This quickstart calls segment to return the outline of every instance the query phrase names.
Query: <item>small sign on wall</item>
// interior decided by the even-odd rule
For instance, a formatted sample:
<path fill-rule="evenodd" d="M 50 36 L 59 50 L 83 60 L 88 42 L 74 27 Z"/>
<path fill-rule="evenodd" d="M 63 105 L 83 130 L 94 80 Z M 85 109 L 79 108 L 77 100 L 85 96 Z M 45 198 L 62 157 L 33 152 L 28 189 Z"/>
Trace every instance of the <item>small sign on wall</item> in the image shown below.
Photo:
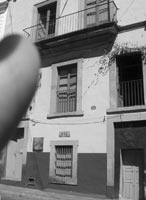
<path fill-rule="evenodd" d="M 70 131 L 62 131 L 60 132 L 59 133 L 59 137 L 70 137 Z"/>
<path fill-rule="evenodd" d="M 36 152 L 43 152 L 43 144 L 44 138 L 42 137 L 34 137 L 33 140 L 33 151 Z"/>

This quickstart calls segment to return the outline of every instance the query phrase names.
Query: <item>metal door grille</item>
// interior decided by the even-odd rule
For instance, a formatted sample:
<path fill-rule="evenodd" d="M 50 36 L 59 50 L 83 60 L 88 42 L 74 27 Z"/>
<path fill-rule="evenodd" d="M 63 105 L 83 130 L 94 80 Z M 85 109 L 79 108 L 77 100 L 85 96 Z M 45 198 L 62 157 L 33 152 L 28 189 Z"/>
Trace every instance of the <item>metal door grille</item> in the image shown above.
<path fill-rule="evenodd" d="M 63 178 L 67 177 L 72 178 L 72 168 L 73 164 L 72 166 L 73 156 L 73 146 L 56 146 L 55 149 L 56 150 L 55 157 L 56 161 L 55 162 L 55 174 L 57 177 L 61 177 Z"/>

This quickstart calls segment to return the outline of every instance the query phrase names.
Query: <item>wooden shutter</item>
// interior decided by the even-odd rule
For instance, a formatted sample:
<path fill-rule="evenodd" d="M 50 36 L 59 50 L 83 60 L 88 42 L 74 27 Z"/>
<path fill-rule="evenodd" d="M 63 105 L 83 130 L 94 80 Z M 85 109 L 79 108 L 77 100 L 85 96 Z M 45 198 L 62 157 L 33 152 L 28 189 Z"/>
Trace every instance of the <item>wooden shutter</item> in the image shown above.
<path fill-rule="evenodd" d="M 97 21 L 97 0 L 86 0 L 86 25 L 89 26 L 95 24 Z"/>
<path fill-rule="evenodd" d="M 99 24 L 107 22 L 109 19 L 108 18 L 108 14 L 109 10 L 108 9 L 109 5 L 107 4 L 109 4 L 108 0 L 98 0 L 98 6 L 99 4 L 98 11 L 98 22 Z"/>
<path fill-rule="evenodd" d="M 66 182 L 66 179 L 71 178 L 72 178 L 72 174 L 73 168 L 72 170 L 73 165 L 72 160 L 73 162 L 73 146 L 56 146 L 55 149 L 56 149 L 55 158 L 55 174 L 56 178 L 59 178 L 57 179 L 61 181 L 59 182 Z"/>
<path fill-rule="evenodd" d="M 76 102 L 77 96 L 76 98 L 77 90 L 77 65 L 75 64 L 71 65 L 70 65 L 63 67 L 61 67 L 58 71 L 58 81 L 57 98 L 57 112 L 72 112 L 76 110 Z"/>
<path fill-rule="evenodd" d="M 86 17 L 85 15 L 86 26 L 91 26 L 92 24 L 92 26 L 96 24 L 99 25 L 97 24 L 106 23 L 104 22 L 108 21 L 108 0 L 86 0 Z"/>

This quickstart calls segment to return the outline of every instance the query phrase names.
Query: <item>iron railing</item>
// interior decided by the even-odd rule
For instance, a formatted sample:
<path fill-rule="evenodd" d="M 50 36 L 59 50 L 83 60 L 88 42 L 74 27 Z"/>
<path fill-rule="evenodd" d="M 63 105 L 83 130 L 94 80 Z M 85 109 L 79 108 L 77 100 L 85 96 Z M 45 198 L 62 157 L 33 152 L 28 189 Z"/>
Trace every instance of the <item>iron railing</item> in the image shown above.
<path fill-rule="evenodd" d="M 118 106 L 121 107 L 131 106 L 140 105 L 144 105 L 144 93 L 143 80 L 141 79 L 137 80 L 135 80 L 120 82 L 118 85 Z"/>
<path fill-rule="evenodd" d="M 72 178 L 72 170 L 73 164 L 72 166 L 73 158 L 73 146 L 56 146 L 55 163 L 55 173 L 56 177 L 66 178 L 67 177 Z"/>
<path fill-rule="evenodd" d="M 88 27 L 95 26 L 109 22 L 116 21 L 117 8 L 114 2 L 114 1 L 106 3 L 96 6 L 66 15 L 56 18 L 52 17 L 52 20 L 46 21 L 46 19 L 41 19 L 41 23 L 39 23 L 33 26 L 23 29 L 25 35 L 34 41 L 38 41 L 43 40 L 47 38 L 65 34 L 68 33 L 84 29 Z"/>
<path fill-rule="evenodd" d="M 76 111 L 76 105 L 77 97 L 76 90 L 66 90 L 62 91 L 57 91 L 57 113 L 63 113 Z"/>

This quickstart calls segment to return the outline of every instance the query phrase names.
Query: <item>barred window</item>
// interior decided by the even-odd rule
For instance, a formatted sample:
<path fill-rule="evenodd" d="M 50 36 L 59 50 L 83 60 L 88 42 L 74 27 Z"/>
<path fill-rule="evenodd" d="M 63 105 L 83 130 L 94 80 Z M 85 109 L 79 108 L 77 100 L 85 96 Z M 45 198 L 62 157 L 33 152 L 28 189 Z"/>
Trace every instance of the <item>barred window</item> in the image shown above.
<path fill-rule="evenodd" d="M 75 59 L 77 60 L 73 60 L 55 64 L 53 64 L 51 68 L 52 72 L 51 92 L 50 103 L 50 110 L 47 116 L 48 119 L 55 118 L 55 117 L 74 116 L 83 116 L 82 103 L 82 85 L 83 65 L 83 59 Z"/>
<path fill-rule="evenodd" d="M 57 2 L 56 0 L 52 1 L 50 2 L 52 3 L 44 3 L 37 5 L 38 16 L 37 33 L 37 40 L 43 39 L 51 36 L 54 36 L 55 32 L 56 20 Z"/>
<path fill-rule="evenodd" d="M 49 181 L 52 183 L 69 184 L 76 185 L 77 183 L 77 153 L 78 141 L 51 141 L 50 163 L 49 176 Z"/>
<path fill-rule="evenodd" d="M 55 157 L 56 161 L 55 162 L 55 175 L 58 177 L 63 177 L 61 178 L 68 177 L 72 178 L 72 168 L 73 164 L 72 166 L 73 156 L 73 146 L 56 146 L 55 149 L 56 153 L 55 151 Z"/>
<path fill-rule="evenodd" d="M 77 64 L 70 64 L 72 65 L 63 66 L 58 68 L 58 81 L 57 98 L 57 111 L 58 113 L 71 112 L 76 111 L 77 92 Z"/>

